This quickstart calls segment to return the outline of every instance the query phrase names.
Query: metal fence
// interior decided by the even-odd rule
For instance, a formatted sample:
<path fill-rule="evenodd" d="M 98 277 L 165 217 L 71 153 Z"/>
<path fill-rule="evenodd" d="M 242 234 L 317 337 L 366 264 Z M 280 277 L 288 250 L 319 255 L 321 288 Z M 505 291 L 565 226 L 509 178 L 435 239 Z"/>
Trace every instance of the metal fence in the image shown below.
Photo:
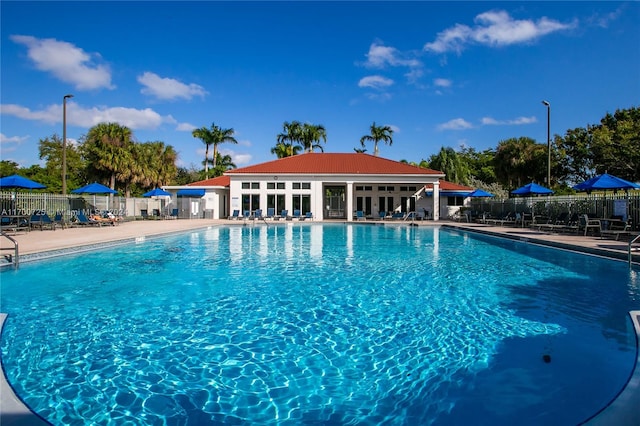
<path fill-rule="evenodd" d="M 88 215 L 96 211 L 103 212 L 109 211 L 115 215 L 126 219 L 170 216 L 175 211 L 176 217 L 187 219 L 212 218 L 213 211 L 205 209 L 205 200 L 183 197 L 176 198 L 160 197 L 142 198 L 114 196 L 96 194 L 78 195 L 67 195 L 44 193 L 35 193 L 20 191 L 0 191 L 0 208 L 2 216 L 29 216 L 38 211 L 44 211 L 52 217 L 60 212 L 67 221 L 81 211 Z"/>
<path fill-rule="evenodd" d="M 629 220 L 634 230 L 640 230 L 640 194 L 636 192 L 628 194 L 623 191 L 615 193 L 583 194 L 556 196 L 547 196 L 512 198 L 500 200 L 481 198 L 472 198 L 471 203 L 471 211 L 480 214 L 483 212 L 499 217 L 509 212 L 542 215 L 550 217 L 556 217 L 564 212 L 582 214 L 587 214 L 592 217 L 604 218 L 621 217 Z"/>

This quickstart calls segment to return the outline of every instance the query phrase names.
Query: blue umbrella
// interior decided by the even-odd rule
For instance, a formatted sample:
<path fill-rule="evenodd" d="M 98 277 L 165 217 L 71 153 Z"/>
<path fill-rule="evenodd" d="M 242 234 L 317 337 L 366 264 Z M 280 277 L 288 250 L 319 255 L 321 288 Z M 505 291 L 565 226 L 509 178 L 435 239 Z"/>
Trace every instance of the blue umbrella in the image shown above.
<path fill-rule="evenodd" d="M 71 191 L 72 193 L 79 194 L 94 194 L 93 202 L 94 208 L 96 205 L 95 194 L 117 194 L 117 190 L 113 190 L 106 186 L 95 182 L 90 184 L 89 184 L 77 189 Z"/>
<path fill-rule="evenodd" d="M 640 189 L 640 185 L 625 180 L 606 173 L 590 179 L 574 186 L 573 188 L 580 191 L 604 190 L 609 189 Z"/>
<path fill-rule="evenodd" d="M 89 184 L 77 189 L 71 191 L 72 193 L 81 194 L 85 193 L 88 194 L 117 194 L 117 190 L 113 190 L 106 186 L 95 182 L 90 184 Z"/>
<path fill-rule="evenodd" d="M 472 192 L 468 194 L 467 193 L 467 197 L 494 197 L 494 194 L 492 194 L 481 189 L 477 189 Z"/>
<path fill-rule="evenodd" d="M 640 189 L 640 185 L 630 182 L 618 177 L 606 173 L 590 179 L 574 186 L 573 188 L 580 191 L 587 191 L 588 193 L 593 190 L 601 190 L 614 189 L 612 190 L 622 189 L 626 190 L 633 189 Z M 625 221 L 629 215 L 629 208 L 628 191 L 627 193 L 627 198 L 624 215 Z M 603 208 L 604 210 L 605 201 L 603 198 Z"/>
<path fill-rule="evenodd" d="M 144 194 L 143 193 L 143 197 L 150 197 L 171 196 L 171 193 L 170 193 L 159 188 L 155 188 L 155 189 L 149 191 Z"/>
<path fill-rule="evenodd" d="M 17 189 L 15 188 L 32 189 L 41 189 L 46 188 L 46 186 L 19 175 L 18 174 L 1 178 L 0 179 L 0 188 L 4 189 L 6 188 Z"/>
<path fill-rule="evenodd" d="M 554 193 L 552 190 L 532 182 L 515 190 L 511 191 L 511 194 L 516 195 L 530 196 L 533 195 L 546 195 Z"/>

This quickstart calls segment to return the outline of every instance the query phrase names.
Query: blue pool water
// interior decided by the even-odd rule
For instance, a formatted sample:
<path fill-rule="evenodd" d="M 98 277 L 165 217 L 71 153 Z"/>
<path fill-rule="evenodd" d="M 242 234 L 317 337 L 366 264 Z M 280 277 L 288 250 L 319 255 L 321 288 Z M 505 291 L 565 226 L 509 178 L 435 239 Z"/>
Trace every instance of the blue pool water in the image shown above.
<path fill-rule="evenodd" d="M 632 373 L 637 348 L 627 312 L 640 307 L 640 280 L 625 264 L 526 244 L 428 227 L 298 224 L 221 227 L 62 258 L 23 264 L 20 270 L 1 273 L 1 308 L 9 314 L 1 340 L 2 357 L 7 377 L 19 396 L 35 411 L 54 424 L 165 424 L 169 425 L 268 424 L 574 425 L 589 418 L 616 396 Z M 551 355 L 551 363 L 543 362 L 543 355 Z"/>

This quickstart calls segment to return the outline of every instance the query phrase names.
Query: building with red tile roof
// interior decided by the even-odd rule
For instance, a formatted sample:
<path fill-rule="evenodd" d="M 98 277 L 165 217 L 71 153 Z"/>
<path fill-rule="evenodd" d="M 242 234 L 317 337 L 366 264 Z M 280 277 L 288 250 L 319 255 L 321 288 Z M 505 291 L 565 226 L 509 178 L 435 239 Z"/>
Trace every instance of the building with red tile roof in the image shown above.
<path fill-rule="evenodd" d="M 201 198 L 199 212 L 217 219 L 227 217 L 235 210 L 240 211 L 240 216 L 254 215 L 257 209 L 264 215 L 272 216 L 299 214 L 303 216 L 308 213 L 316 220 L 330 219 L 353 220 L 356 211 L 361 211 L 366 216 L 378 218 L 383 214 L 388 216 L 395 212 L 426 214 L 437 221 L 441 215 L 450 215 L 451 197 L 460 197 L 474 189 L 442 180 L 445 175 L 440 171 L 423 168 L 363 153 L 306 153 L 227 171 L 224 176 L 191 183 L 185 186 L 163 188 L 167 190 L 177 190 L 178 197 Z M 441 197 L 447 204 L 440 206 Z"/>

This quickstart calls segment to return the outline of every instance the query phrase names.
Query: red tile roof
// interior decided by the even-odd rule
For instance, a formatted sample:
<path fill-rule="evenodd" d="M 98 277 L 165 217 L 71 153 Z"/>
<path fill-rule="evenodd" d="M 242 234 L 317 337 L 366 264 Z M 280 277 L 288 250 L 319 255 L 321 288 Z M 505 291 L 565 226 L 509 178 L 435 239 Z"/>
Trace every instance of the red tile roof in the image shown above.
<path fill-rule="evenodd" d="M 473 188 L 444 180 L 440 179 L 439 182 L 439 191 L 464 191 L 468 192 L 473 191 Z M 424 188 L 428 191 L 433 191 L 433 184 L 426 184 Z"/>
<path fill-rule="evenodd" d="M 220 176 L 218 177 L 212 178 L 187 184 L 187 186 L 216 186 L 225 187 L 229 186 L 230 182 L 230 176 Z"/>
<path fill-rule="evenodd" d="M 246 167 L 227 171 L 226 175 L 245 174 L 329 174 L 352 175 L 442 175 L 443 173 L 435 170 L 421 168 L 404 163 L 362 153 L 306 153 Z"/>

